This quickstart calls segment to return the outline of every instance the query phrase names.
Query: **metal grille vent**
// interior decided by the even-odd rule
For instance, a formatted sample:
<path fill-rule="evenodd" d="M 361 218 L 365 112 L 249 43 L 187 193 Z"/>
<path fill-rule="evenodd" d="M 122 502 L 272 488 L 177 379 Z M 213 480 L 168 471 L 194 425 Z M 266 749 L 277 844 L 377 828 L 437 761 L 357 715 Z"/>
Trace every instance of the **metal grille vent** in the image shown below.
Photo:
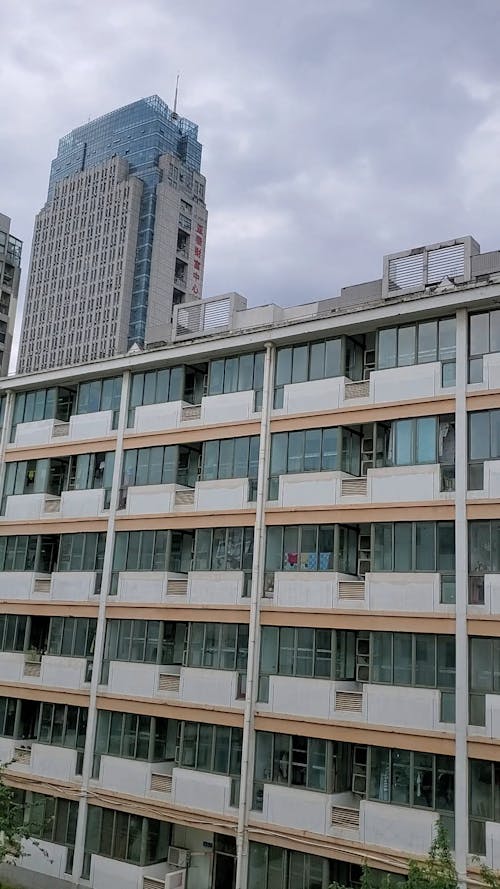
<path fill-rule="evenodd" d="M 172 775 L 152 773 L 151 778 L 151 790 L 156 792 L 171 793 L 172 789 Z"/>
<path fill-rule="evenodd" d="M 61 498 L 53 498 L 55 499 L 46 500 L 45 502 L 44 511 L 47 513 L 57 513 L 60 511 L 61 503 Z"/>
<path fill-rule="evenodd" d="M 362 712 L 362 693 L 357 692 L 337 691 L 335 698 L 335 709 L 340 711 L 353 712 Z"/>
<path fill-rule="evenodd" d="M 52 433 L 52 437 L 56 438 L 59 437 L 65 437 L 69 434 L 70 425 L 68 421 L 67 423 L 59 423 L 53 427 Z"/>
<path fill-rule="evenodd" d="M 41 662 L 26 662 L 24 666 L 24 676 L 31 677 L 40 677 L 41 673 Z"/>
<path fill-rule="evenodd" d="M 332 826 L 335 826 L 348 829 L 359 830 L 359 810 L 344 807 L 332 806 L 331 821 Z"/>
<path fill-rule="evenodd" d="M 188 583 L 187 579 L 180 579 L 178 580 L 169 580 L 167 583 L 167 595 L 186 595 Z"/>
<path fill-rule="evenodd" d="M 31 765 L 31 750 L 24 748 L 14 748 L 14 759 L 17 764 L 24 765 Z"/>
<path fill-rule="evenodd" d="M 159 681 L 159 690 L 164 692 L 175 693 L 179 693 L 180 681 L 180 675 L 160 674 Z"/>
<path fill-rule="evenodd" d="M 175 498 L 174 503 L 175 507 L 184 506 L 193 506 L 195 493 L 194 489 L 189 490 L 179 490 L 175 492 Z"/>
<path fill-rule="evenodd" d="M 365 585 L 364 581 L 339 581 L 339 599 L 350 600 L 364 600 L 365 596 Z"/>
<path fill-rule="evenodd" d="M 182 407 L 182 420 L 191 420 L 200 419 L 201 415 L 201 405 L 196 405 L 192 406 Z"/>
<path fill-rule="evenodd" d="M 359 478 L 345 478 L 341 480 L 341 496 L 366 496 L 367 492 L 367 477 L 361 477 Z"/>
<path fill-rule="evenodd" d="M 154 878 L 144 876 L 143 881 L 143 889 L 165 889 L 165 881 Z"/>
<path fill-rule="evenodd" d="M 369 388 L 370 384 L 368 379 L 367 381 L 351 382 L 345 384 L 344 395 L 345 399 L 350 399 L 364 397 L 369 397 Z"/>
<path fill-rule="evenodd" d="M 223 299 L 205 303 L 204 322 L 203 327 L 206 330 L 227 326 L 229 321 L 231 304 L 229 298 Z"/>
<path fill-rule="evenodd" d="M 404 289 L 423 287 L 424 283 L 424 253 L 420 252 L 409 256 L 401 257 L 397 257 L 389 260 L 389 291 L 405 290 Z"/>
<path fill-rule="evenodd" d="M 427 283 L 430 284 L 440 282 L 445 277 L 463 276 L 465 271 L 465 248 L 464 244 L 458 244 L 453 246 L 445 247 L 435 250 L 429 251 L 428 256 L 428 264 Z"/>
<path fill-rule="evenodd" d="M 49 576 L 48 578 L 35 578 L 34 585 L 33 589 L 34 593 L 50 593 L 51 579 Z"/>

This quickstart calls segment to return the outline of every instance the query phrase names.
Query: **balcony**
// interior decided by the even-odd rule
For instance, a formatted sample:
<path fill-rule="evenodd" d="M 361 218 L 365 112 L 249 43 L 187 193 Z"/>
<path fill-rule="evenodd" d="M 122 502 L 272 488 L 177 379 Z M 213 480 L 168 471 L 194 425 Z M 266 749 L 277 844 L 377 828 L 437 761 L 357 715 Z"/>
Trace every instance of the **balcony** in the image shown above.
<path fill-rule="evenodd" d="M 2 598 L 7 601 L 27 600 L 40 601 L 87 601 L 100 593 L 100 572 L 54 572 L 48 575 L 33 571 L 27 572 L 15 571 L 17 572 L 2 572 Z"/>
<path fill-rule="evenodd" d="M 149 796 L 152 792 L 161 794 L 164 799 L 167 792 L 164 788 L 172 783 L 173 762 L 148 762 L 102 754 L 97 759 L 99 777 L 93 779 L 100 787 L 116 792 L 128 794 L 142 798 Z"/>
<path fill-rule="evenodd" d="M 250 501 L 250 495 L 256 494 L 255 487 L 251 487 L 251 480 L 247 478 L 229 478 L 205 481 L 198 481 L 195 486 L 194 495 L 194 509 L 201 511 L 231 510 L 236 509 L 254 508 L 256 499 Z"/>
<path fill-rule="evenodd" d="M 413 502 L 436 500 L 449 500 L 454 498 L 454 486 L 450 486 L 453 479 L 449 474 L 443 475 L 444 468 L 438 464 L 425 464 L 427 465 L 396 466 L 368 469 L 366 477 L 358 477 L 342 478 L 340 502 L 361 503 L 380 503 Z"/>
<path fill-rule="evenodd" d="M 377 370 L 370 372 L 370 403 L 377 403 L 398 402 L 447 394 L 453 395 L 454 389 L 450 387 L 442 388 L 442 362 L 432 362 L 423 364 Z"/>
<path fill-rule="evenodd" d="M 365 601 L 367 609 L 375 611 L 429 613 L 437 611 L 453 612 L 455 606 L 441 603 L 441 576 L 437 573 L 425 573 L 378 572 L 365 574 Z"/>
<path fill-rule="evenodd" d="M 129 602 L 162 603 L 166 601 L 176 603 L 185 601 L 188 590 L 188 575 L 179 573 L 156 571 L 128 571 L 115 575 L 116 593 L 115 602 Z"/>
<path fill-rule="evenodd" d="M 89 885 L 96 889 L 107 889 L 114 886 L 124 889 L 183 889 L 183 882 L 167 882 L 167 873 L 170 867 L 165 861 L 158 864 L 142 867 L 92 853 L 90 863 Z M 176 873 L 186 873 L 181 870 Z M 168 852 L 165 848 L 165 857 Z"/>
<path fill-rule="evenodd" d="M 173 804 L 195 809 L 223 815 L 231 815 L 236 817 L 237 811 L 231 804 L 231 780 L 230 776 L 221 775 L 175 766 L 172 775 L 172 787 L 171 798 Z"/>
<path fill-rule="evenodd" d="M 81 753 L 76 750 L 54 745 L 44 744 L 29 740 L 11 740 L 3 739 L 0 748 L 0 755 L 3 762 L 9 762 L 8 768 L 14 771 L 61 781 L 74 781 L 78 779 L 81 772 Z M 10 759 L 3 758 L 8 756 L 10 751 Z"/>
<path fill-rule="evenodd" d="M 255 391 L 252 389 L 243 391 L 215 395 L 203 396 L 201 406 L 201 424 L 220 424 L 255 419 L 261 414 L 255 410 Z"/>
<path fill-rule="evenodd" d="M 365 607 L 363 592 L 364 581 L 359 578 L 355 578 L 351 575 L 328 571 L 284 571 L 266 575 L 266 584 L 264 594 L 266 598 L 272 598 L 274 606 L 290 608 L 301 607 L 306 609 L 325 608 L 345 608 L 347 599 L 349 608 Z"/>
<path fill-rule="evenodd" d="M 186 703 L 205 704 L 216 707 L 243 707 L 244 699 L 240 693 L 240 684 L 239 673 L 235 671 L 188 667 L 183 666 L 180 671 L 179 700 Z"/>
<path fill-rule="evenodd" d="M 187 600 L 189 604 L 221 605 L 243 604 L 248 603 L 250 573 L 241 571 L 191 571 L 188 576 L 187 595 Z"/>
<path fill-rule="evenodd" d="M 342 376 L 324 379 L 305 382 L 288 384 L 283 387 L 283 406 L 275 410 L 275 414 L 297 414 L 309 412 L 328 411 L 337 409 L 343 406 L 345 385 L 351 382 Z"/>
<path fill-rule="evenodd" d="M 6 521 L 22 521 L 39 520 L 47 516 L 60 513 L 61 497 L 45 493 L 28 493 L 26 494 L 20 494 L 10 495 L 6 497 L 5 517 Z"/>

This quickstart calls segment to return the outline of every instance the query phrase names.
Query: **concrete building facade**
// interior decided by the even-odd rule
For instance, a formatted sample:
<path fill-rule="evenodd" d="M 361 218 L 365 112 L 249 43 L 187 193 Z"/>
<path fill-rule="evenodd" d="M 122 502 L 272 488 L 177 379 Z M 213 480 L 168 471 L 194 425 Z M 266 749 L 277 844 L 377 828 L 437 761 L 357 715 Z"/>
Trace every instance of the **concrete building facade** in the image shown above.
<path fill-rule="evenodd" d="M 10 233 L 10 227 L 11 221 L 9 217 L 0 213 L 0 376 L 7 376 L 11 351 L 14 326 L 17 308 L 22 248 L 22 242 Z"/>
<path fill-rule="evenodd" d="M 132 346 L 170 340 L 173 306 L 201 298 L 206 234 L 205 179 L 200 173 L 201 151 L 196 125 L 172 112 L 159 97 L 153 96 L 117 110 L 74 130 L 62 139 L 50 175 L 47 203 L 36 217 L 18 364 L 19 372 L 30 372 L 123 354 Z"/>
<path fill-rule="evenodd" d="M 287 308 L 272 305 L 251 308 L 235 293 L 176 307 L 171 345 L 64 369 L 21 375 L 0 384 L 3 400 L 0 542 L 0 757 L 48 857 L 35 848 L 15 872 L 39 883 L 132 889 L 326 889 L 333 880 L 355 885 L 363 862 L 382 872 L 404 874 L 410 858 L 427 854 L 439 818 L 448 832 L 461 880 L 477 877 L 478 859 L 500 870 L 500 672 L 500 250 L 484 254 L 470 236 L 385 257 L 382 279 L 344 289 L 339 298 Z"/>

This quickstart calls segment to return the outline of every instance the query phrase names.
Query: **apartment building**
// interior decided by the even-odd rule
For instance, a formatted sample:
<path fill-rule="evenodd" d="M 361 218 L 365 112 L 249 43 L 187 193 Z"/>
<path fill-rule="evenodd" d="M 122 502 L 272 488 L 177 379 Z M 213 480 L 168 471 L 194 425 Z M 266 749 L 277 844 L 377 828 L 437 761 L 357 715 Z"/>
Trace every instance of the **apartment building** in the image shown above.
<path fill-rule="evenodd" d="M 31 372 L 108 357 L 126 352 L 130 347 L 170 340 L 173 306 L 202 298 L 207 213 L 205 205 L 205 180 L 200 171 L 202 150 L 196 125 L 169 108 L 158 96 L 150 96 L 77 127 L 60 140 L 57 155 L 52 163 L 46 204 L 36 216 L 17 371 Z"/>
<path fill-rule="evenodd" d="M 0 376 L 6 376 L 8 372 L 17 304 L 20 276 L 20 268 L 22 248 L 22 242 L 11 234 L 10 229 L 11 219 L 0 212 Z"/>
<path fill-rule="evenodd" d="M 273 304 L 250 309 L 237 293 L 175 307 L 172 344 L 133 355 L 11 378 L 0 384 L 2 400 L 0 554 L 0 757 L 46 855 L 34 844 L 16 872 L 32 887 L 43 873 L 57 885 L 134 889 L 326 889 L 334 879 L 355 886 L 363 861 L 381 872 L 403 874 L 411 857 L 425 856 L 440 818 L 453 845 L 460 878 L 475 877 L 479 860 L 500 869 L 500 251 L 481 253 L 476 242 L 468 237 L 385 256 L 381 279 L 344 289 L 338 298 L 285 308 Z"/>

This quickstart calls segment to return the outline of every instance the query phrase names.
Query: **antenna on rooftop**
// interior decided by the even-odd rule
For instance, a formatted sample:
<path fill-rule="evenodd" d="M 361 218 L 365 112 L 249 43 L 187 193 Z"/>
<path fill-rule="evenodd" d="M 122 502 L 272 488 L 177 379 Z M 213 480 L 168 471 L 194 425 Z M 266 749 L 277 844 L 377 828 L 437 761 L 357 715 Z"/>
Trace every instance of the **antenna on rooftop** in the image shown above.
<path fill-rule="evenodd" d="M 173 118 L 176 119 L 178 118 L 177 110 L 178 96 L 178 89 L 179 85 L 180 73 L 177 73 L 176 82 L 173 111 Z"/>

